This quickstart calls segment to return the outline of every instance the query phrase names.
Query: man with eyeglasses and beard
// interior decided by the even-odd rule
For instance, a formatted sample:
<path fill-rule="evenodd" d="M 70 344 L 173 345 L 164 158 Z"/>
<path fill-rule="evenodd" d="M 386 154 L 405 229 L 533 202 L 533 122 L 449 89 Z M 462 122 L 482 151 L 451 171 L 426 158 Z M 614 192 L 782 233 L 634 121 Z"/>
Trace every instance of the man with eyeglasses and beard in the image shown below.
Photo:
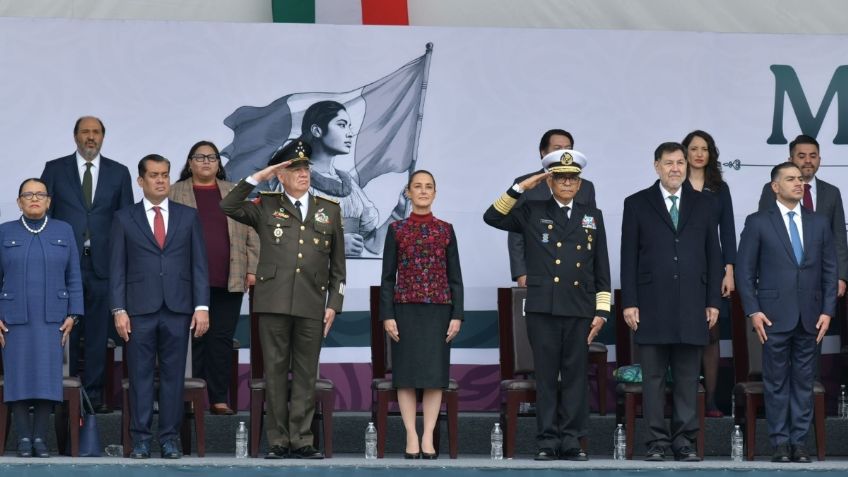
<path fill-rule="evenodd" d="M 597 208 L 574 201 L 581 186 L 580 174 L 587 164 L 586 156 L 575 150 L 559 150 L 547 154 L 542 161 L 544 171 L 533 175 L 512 186 L 484 213 L 484 221 L 495 228 L 521 234 L 524 240 L 527 265 L 527 296 L 525 308 L 528 337 L 533 351 L 537 396 L 537 447 L 536 460 L 551 460 L 558 459 L 585 461 L 589 457 L 578 441 L 587 434 L 588 421 L 587 382 L 588 346 L 604 325 L 610 313 L 610 274 L 606 238 L 602 214 Z M 544 181 L 553 196 L 546 200 L 529 200 L 516 207 L 519 197 Z M 560 374 L 563 387 L 558 395 Z"/>

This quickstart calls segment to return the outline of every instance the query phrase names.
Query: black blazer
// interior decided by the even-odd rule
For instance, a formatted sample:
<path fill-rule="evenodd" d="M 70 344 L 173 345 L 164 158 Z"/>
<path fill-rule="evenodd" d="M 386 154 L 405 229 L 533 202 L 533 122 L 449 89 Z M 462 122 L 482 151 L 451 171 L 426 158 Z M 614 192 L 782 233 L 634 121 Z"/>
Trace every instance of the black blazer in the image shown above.
<path fill-rule="evenodd" d="M 705 307 L 720 307 L 720 293 L 722 257 L 717 236 L 717 221 L 712 198 L 694 190 L 686 180 L 682 186 L 678 230 L 674 228 L 657 181 L 654 185 L 626 198 L 624 204 L 621 243 L 621 271 L 622 307 L 638 307 L 640 320 L 634 339 L 638 344 L 679 344 L 706 345 L 708 341 L 708 325 L 706 319 Z"/>

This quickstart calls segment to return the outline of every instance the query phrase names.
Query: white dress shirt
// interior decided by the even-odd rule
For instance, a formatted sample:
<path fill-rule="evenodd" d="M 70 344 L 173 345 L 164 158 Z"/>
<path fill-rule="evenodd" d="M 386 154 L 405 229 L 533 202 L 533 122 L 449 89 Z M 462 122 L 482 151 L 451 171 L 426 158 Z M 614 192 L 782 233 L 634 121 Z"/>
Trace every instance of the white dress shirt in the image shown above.
<path fill-rule="evenodd" d="M 801 216 L 802 207 L 800 202 L 792 209 L 788 208 L 780 202 L 776 201 L 778 207 L 791 242 L 791 233 L 789 227 L 789 218 L 787 213 L 791 211 L 796 213 L 793 219 L 797 227 L 801 241 L 802 251 L 804 247 L 803 244 L 803 226 Z"/>
<path fill-rule="evenodd" d="M 301 205 L 300 206 L 301 221 L 305 221 L 308 209 L 308 205 L 309 195 L 307 191 L 301 198 L 296 198 L 285 192 L 286 197 L 290 200 L 293 205 L 295 202 L 300 201 Z"/>
<path fill-rule="evenodd" d="M 154 231 L 154 224 L 155 212 L 153 209 L 154 205 L 145 197 L 142 202 L 151 231 Z M 163 217 L 166 236 L 167 236 L 169 213 L 168 215 L 169 201 L 166 197 L 158 206 L 159 206 Z"/>
<path fill-rule="evenodd" d="M 680 211 L 681 203 L 681 198 L 682 186 L 674 195 L 668 191 L 663 187 L 662 182 L 658 185 L 663 196 L 666 207 L 669 212 L 672 206 L 672 202 L 669 197 L 673 195 L 677 197 L 676 203 L 677 205 L 678 211 Z"/>
<path fill-rule="evenodd" d="M 92 165 L 90 171 L 92 178 L 92 203 L 94 200 L 99 173 L 99 169 L 100 155 L 98 154 L 91 162 Z M 77 152 L 76 157 L 81 186 L 86 169 L 85 165 L 87 161 Z"/>
<path fill-rule="evenodd" d="M 570 219 L 571 214 L 573 210 L 573 203 L 574 203 L 573 199 L 566 204 L 561 203 L 554 195 L 554 200 L 556 201 L 560 208 L 567 207 L 569 208 L 567 212 L 567 217 Z"/>

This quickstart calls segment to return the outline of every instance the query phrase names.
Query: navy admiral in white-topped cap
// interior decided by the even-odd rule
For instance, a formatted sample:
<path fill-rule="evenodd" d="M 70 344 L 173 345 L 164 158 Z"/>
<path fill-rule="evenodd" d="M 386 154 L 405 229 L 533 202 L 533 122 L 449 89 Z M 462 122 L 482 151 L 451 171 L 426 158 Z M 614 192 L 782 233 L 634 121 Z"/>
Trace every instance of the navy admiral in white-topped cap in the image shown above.
<path fill-rule="evenodd" d="M 526 245 L 527 275 L 527 297 L 525 308 L 528 335 L 533 352 L 537 390 L 537 447 L 536 460 L 588 460 L 586 450 L 580 447 L 579 439 L 588 433 L 587 375 L 588 345 L 600 331 L 610 314 L 610 273 L 606 238 L 602 213 L 596 208 L 575 202 L 574 198 L 581 186 L 580 174 L 587 165 L 586 155 L 574 150 L 559 150 L 547 154 L 542 161 L 544 171 L 513 185 L 490 206 L 484 215 L 484 221 L 495 228 L 522 234 Z M 552 197 L 547 200 L 529 200 L 516 208 L 517 199 L 526 191 L 536 187 L 544 187 L 543 182 L 551 189 Z M 557 397 L 558 382 L 561 373 L 562 393 Z"/>

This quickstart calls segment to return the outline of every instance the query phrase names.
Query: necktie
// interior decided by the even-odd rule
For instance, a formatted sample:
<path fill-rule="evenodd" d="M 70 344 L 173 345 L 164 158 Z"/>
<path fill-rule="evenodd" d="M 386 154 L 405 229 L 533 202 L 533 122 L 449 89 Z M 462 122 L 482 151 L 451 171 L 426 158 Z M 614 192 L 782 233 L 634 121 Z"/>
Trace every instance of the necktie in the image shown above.
<path fill-rule="evenodd" d="M 669 199 L 673 202 L 669 211 L 672 223 L 676 231 L 678 226 L 679 216 L 679 211 L 677 205 L 678 196 L 673 195 L 669 195 Z"/>
<path fill-rule="evenodd" d="M 563 206 L 562 209 L 565 215 L 565 220 L 566 224 L 568 222 L 570 218 L 569 215 L 570 207 L 568 206 Z"/>
<path fill-rule="evenodd" d="M 811 194 L 811 188 L 810 184 L 804 184 L 804 194 L 802 202 L 802 206 L 810 210 L 814 210 L 813 200 Z"/>
<path fill-rule="evenodd" d="M 159 206 L 154 206 L 153 209 L 155 214 L 154 221 L 154 236 L 161 249 L 164 247 L 166 236 L 165 228 L 164 219 Z"/>
<path fill-rule="evenodd" d="M 303 217 L 301 209 L 302 204 L 299 200 L 294 203 L 297 212 L 297 216 L 300 221 L 303 221 Z"/>
<path fill-rule="evenodd" d="M 803 257 L 803 251 L 801 243 L 801 239 L 797 225 L 793 219 L 796 214 L 794 211 L 788 211 L 787 215 L 789 219 L 789 226 L 790 238 L 793 250 L 796 260 L 799 265 L 802 263 Z"/>
<path fill-rule="evenodd" d="M 83 197 L 85 206 L 88 210 L 91 208 L 93 196 L 92 198 L 92 176 L 91 171 L 92 163 L 87 161 L 86 160 L 85 165 L 86 169 L 83 175 L 82 186 Z"/>

